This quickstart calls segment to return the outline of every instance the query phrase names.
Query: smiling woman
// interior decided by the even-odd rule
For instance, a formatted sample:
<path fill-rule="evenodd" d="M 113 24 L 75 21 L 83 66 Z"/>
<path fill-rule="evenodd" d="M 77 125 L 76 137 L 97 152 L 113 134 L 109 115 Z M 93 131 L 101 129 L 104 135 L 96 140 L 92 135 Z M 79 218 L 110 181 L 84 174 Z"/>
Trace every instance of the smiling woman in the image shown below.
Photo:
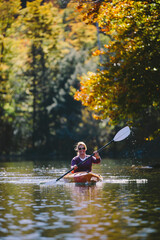
<path fill-rule="evenodd" d="M 91 172 L 92 168 L 92 163 L 96 164 L 100 163 L 101 159 L 97 151 L 94 152 L 94 156 L 88 157 L 90 156 L 86 154 L 87 147 L 85 143 L 83 142 L 78 142 L 75 149 L 77 152 L 77 156 L 74 157 L 71 162 L 71 168 L 74 168 L 74 172 L 78 172 L 85 171 Z M 86 162 L 85 160 L 88 158 L 88 159 Z M 81 162 L 85 161 L 84 162 L 84 163 Z"/>
<path fill-rule="evenodd" d="M 127 126 L 125 127 L 119 131 L 118 132 L 112 140 L 96 151 L 91 154 L 92 155 L 87 156 L 86 154 L 86 150 L 87 150 L 86 146 L 83 142 L 79 142 L 76 147 L 75 150 L 78 151 L 78 155 L 72 159 L 71 165 L 73 166 L 70 170 L 55 180 L 58 181 L 66 175 L 71 172 L 73 173 L 73 169 L 75 173 L 75 171 L 79 168 L 79 171 L 92 171 L 90 170 L 92 167 L 92 163 L 100 163 L 101 159 L 98 153 L 100 152 L 109 145 L 113 142 L 116 142 L 121 141 L 128 137 L 130 134 L 130 128 Z M 95 161 L 93 160 L 93 162 L 91 160 L 91 163 L 89 167 L 89 170 L 83 169 L 82 170 L 78 167 L 81 165 L 85 166 L 84 165 L 85 162 L 88 162 L 88 160 L 93 159 L 95 157 Z M 79 151 L 83 150 L 84 151 L 83 154 Z M 79 146 L 79 150 L 78 148 Z M 81 158 L 82 157 L 84 158 Z"/>

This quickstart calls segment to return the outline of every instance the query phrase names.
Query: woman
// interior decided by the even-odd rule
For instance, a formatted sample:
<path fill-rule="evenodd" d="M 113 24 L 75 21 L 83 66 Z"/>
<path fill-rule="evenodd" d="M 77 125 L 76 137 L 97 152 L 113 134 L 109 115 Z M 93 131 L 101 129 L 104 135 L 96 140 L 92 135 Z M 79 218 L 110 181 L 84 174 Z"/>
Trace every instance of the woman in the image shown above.
<path fill-rule="evenodd" d="M 74 157 L 71 162 L 71 168 L 74 168 L 74 172 L 79 172 L 84 171 L 91 172 L 92 168 L 92 163 L 96 164 L 100 163 L 101 159 L 97 151 L 94 152 L 94 156 L 93 156 L 89 158 L 89 155 L 86 154 L 87 147 L 85 143 L 83 142 L 78 142 L 78 143 L 75 148 L 75 151 L 77 151 L 77 156 Z M 87 157 L 88 159 L 87 161 L 83 163 L 78 166 L 77 165 L 85 160 Z"/>

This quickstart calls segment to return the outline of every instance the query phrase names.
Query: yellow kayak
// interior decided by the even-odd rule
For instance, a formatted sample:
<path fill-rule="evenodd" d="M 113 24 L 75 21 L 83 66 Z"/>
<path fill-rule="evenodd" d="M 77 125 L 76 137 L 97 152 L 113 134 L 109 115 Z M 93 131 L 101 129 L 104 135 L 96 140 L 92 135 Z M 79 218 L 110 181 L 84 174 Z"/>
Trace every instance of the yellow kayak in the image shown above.
<path fill-rule="evenodd" d="M 83 183 L 95 183 L 103 180 L 102 176 L 91 172 L 78 172 L 74 173 L 70 173 L 64 176 L 64 181 L 67 182 Z"/>

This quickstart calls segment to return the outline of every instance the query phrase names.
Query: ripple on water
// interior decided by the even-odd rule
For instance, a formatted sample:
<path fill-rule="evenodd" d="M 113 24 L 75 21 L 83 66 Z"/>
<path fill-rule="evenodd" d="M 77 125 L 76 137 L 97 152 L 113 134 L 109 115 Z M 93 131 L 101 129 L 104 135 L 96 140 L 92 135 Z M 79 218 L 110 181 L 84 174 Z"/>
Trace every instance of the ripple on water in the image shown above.
<path fill-rule="evenodd" d="M 114 183 L 119 184 L 125 184 L 134 183 L 141 184 L 146 183 L 149 181 L 146 179 L 123 179 L 125 178 L 121 179 L 122 178 L 119 179 L 111 177 L 113 178 L 109 179 L 105 179 L 104 182 L 105 183 L 109 183 L 113 184 L 111 183 L 116 184 Z"/>
<path fill-rule="evenodd" d="M 146 228 L 144 228 L 137 231 L 137 233 L 131 235 L 130 238 L 139 238 L 137 237 L 142 238 L 147 238 L 149 234 L 156 233 L 156 230 L 152 228 L 148 227 Z"/>
<path fill-rule="evenodd" d="M 149 185 L 147 180 L 144 175 L 142 179 L 127 175 L 119 176 L 114 176 L 113 172 L 109 173 L 103 169 L 104 173 L 104 181 L 93 187 L 88 186 L 82 187 L 71 184 L 67 184 L 62 180 L 55 183 L 56 176 L 65 173 L 66 167 L 62 170 L 45 168 L 42 169 L 34 167 L 29 174 L 29 169 L 23 170 L 21 173 L 16 169 L 12 172 L 1 170 L 0 175 L 0 231 L 5 240 L 29 240 L 34 239 L 43 240 L 47 239 L 62 240 L 84 240 L 104 240 L 108 239 L 112 240 L 119 239 L 144 239 L 153 240 L 155 235 L 159 237 L 159 228 L 158 224 L 159 214 L 159 193 L 153 191 Z M 40 184 L 42 182 L 45 184 Z"/>

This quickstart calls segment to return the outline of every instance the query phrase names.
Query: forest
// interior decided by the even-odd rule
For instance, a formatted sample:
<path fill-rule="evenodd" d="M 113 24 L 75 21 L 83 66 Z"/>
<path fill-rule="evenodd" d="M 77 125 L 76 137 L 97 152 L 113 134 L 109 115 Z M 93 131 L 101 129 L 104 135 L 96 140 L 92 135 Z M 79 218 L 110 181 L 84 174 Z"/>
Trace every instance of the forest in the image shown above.
<path fill-rule="evenodd" d="M 105 152 L 107 156 L 116 157 L 131 157 L 135 155 L 139 158 L 158 158 L 160 153 L 160 38 L 160 0 L 141 1 L 119 0 L 90 1 L 84 0 L 71 1 L 61 0 L 44 1 L 40 0 L 27 1 L 13 0 L 0 0 L 0 9 L 1 13 L 0 24 L 0 153 L 1 159 L 6 156 L 23 156 L 46 155 L 50 156 L 57 155 L 72 155 L 75 144 L 79 141 L 85 141 L 90 151 L 100 147 L 105 143 L 112 139 L 117 130 L 127 125 L 132 129 L 132 138 L 119 146 L 115 145 Z"/>

